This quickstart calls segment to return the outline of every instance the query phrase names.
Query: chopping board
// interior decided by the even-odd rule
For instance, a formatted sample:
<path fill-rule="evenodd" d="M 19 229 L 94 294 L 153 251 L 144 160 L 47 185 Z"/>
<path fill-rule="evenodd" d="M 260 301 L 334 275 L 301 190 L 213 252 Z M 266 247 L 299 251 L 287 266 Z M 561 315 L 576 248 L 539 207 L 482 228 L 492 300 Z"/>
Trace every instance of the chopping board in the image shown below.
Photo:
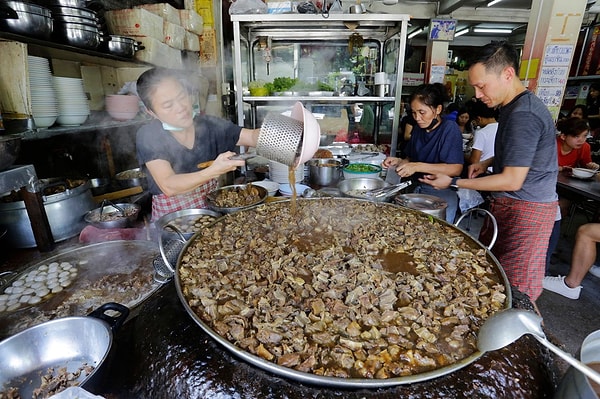
<path fill-rule="evenodd" d="M 106 302 L 117 302 L 133 309 L 161 286 L 153 280 L 153 259 L 160 255 L 157 242 L 138 240 L 131 241 L 119 240 L 92 244 L 70 248 L 28 265 L 21 271 L 13 276 L 0 287 L 0 294 L 21 276 L 44 265 L 54 262 L 58 263 L 67 262 L 76 267 L 77 273 L 71 284 L 60 292 L 46 297 L 38 304 L 0 313 L 0 340 L 37 324 L 61 317 L 84 316 Z"/>

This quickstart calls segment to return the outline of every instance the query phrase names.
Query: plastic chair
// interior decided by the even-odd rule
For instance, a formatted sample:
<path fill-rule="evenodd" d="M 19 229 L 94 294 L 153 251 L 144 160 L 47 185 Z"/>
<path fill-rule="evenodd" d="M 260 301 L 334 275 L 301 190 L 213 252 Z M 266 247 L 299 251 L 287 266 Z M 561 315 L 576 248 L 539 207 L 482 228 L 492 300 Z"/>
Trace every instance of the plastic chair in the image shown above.
<path fill-rule="evenodd" d="M 495 243 L 497 239 L 498 233 L 498 227 L 496 219 L 492 213 L 485 209 L 475 207 L 477 208 L 472 208 L 464 212 L 456 221 L 454 225 L 466 233 L 478 240 L 478 237 L 473 234 L 471 226 L 472 216 L 477 216 L 479 212 L 485 213 L 490 219 L 493 225 L 494 230 L 491 241 L 486 247 L 489 250 L 491 250 Z M 460 223 L 467 217 L 469 217 L 468 224 L 466 228 L 461 228 Z"/>

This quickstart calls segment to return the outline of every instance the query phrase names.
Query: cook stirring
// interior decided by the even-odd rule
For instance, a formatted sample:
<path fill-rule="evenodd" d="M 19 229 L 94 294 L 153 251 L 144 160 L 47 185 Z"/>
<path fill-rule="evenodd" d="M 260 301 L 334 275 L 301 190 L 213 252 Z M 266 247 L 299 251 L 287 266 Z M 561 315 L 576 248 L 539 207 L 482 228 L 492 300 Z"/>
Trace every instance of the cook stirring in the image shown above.
<path fill-rule="evenodd" d="M 206 207 L 206 195 L 217 187 L 217 177 L 244 165 L 244 160 L 231 160 L 236 146 L 246 146 L 255 147 L 260 129 L 249 129 L 238 126 L 230 121 L 207 115 L 195 115 L 190 93 L 181 74 L 162 68 L 153 68 L 143 73 L 137 80 L 137 91 L 149 114 L 156 119 L 138 129 L 136 139 L 137 157 L 142 169 L 147 174 L 149 190 L 152 195 L 152 219 L 155 220 L 168 213 L 183 209 Z M 215 160 L 209 167 L 198 171 L 198 163 Z"/>

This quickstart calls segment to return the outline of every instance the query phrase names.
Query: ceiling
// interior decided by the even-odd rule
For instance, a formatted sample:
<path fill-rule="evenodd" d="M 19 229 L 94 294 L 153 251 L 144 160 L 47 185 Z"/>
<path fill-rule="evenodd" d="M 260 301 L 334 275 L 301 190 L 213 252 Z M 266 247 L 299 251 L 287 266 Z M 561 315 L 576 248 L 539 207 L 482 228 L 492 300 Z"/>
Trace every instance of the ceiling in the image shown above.
<path fill-rule="evenodd" d="M 503 37 L 515 43 L 522 43 L 524 40 L 533 0 L 502 0 L 488 7 L 487 5 L 492 0 L 372 0 L 369 11 L 408 13 L 411 15 L 411 25 L 408 30 L 409 34 L 423 27 L 423 32 L 411 38 L 411 43 L 418 45 L 426 43 L 429 24 L 432 18 L 457 19 L 456 32 L 468 29 L 467 33 L 454 39 L 452 45 L 457 46 L 478 46 Z M 597 0 L 587 0 L 586 13 L 582 24 L 586 26 L 596 22 L 600 11 L 600 1 L 596 4 Z M 473 28 L 495 28 L 511 30 L 509 34 L 487 33 L 475 33 Z"/>

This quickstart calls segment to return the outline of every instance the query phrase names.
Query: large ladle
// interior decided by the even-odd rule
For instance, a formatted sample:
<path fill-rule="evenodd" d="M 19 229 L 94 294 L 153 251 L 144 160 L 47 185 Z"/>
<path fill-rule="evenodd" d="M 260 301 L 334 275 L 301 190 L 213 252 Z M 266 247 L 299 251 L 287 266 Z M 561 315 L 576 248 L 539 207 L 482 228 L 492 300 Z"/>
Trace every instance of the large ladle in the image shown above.
<path fill-rule="evenodd" d="M 562 350 L 547 340 L 541 326 L 542 318 L 538 315 L 530 311 L 515 309 L 507 309 L 496 313 L 486 320 L 479 331 L 477 347 L 482 352 L 498 350 L 514 342 L 524 334 L 531 334 L 541 343 L 572 366 L 580 371 L 595 382 L 600 384 L 600 374 Z"/>

